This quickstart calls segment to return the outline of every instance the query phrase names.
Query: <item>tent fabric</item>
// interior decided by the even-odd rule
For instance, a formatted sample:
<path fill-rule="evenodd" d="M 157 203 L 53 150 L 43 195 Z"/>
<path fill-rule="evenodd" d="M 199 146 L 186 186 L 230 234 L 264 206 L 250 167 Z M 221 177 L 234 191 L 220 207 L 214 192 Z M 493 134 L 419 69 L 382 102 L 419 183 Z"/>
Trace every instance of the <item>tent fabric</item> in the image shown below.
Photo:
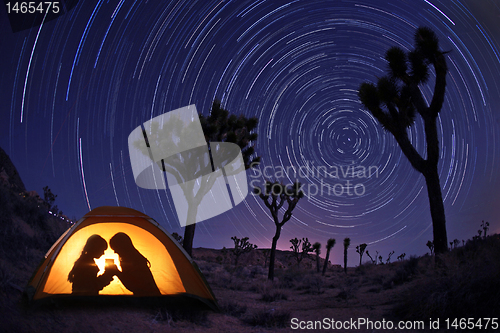
<path fill-rule="evenodd" d="M 35 272 L 28 285 L 33 300 L 40 300 L 48 297 L 95 296 L 114 297 L 141 297 L 186 296 L 201 300 L 212 308 L 218 309 L 216 299 L 196 264 L 172 236 L 150 217 L 134 209 L 120 207 L 102 206 L 89 212 L 63 234 L 48 251 L 39 267 Z"/>

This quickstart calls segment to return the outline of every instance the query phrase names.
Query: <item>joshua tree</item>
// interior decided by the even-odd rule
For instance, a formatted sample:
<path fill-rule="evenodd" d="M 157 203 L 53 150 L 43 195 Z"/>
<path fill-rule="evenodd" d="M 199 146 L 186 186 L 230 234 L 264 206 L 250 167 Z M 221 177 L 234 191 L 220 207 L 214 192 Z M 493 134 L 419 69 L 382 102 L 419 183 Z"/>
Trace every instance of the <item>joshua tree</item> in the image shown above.
<path fill-rule="evenodd" d="M 364 253 L 367 246 L 367 245 L 368 244 L 364 243 L 362 244 L 361 244 L 357 246 L 356 247 L 356 252 L 360 254 L 360 264 L 359 264 L 361 267 L 362 263 L 362 257 Z"/>
<path fill-rule="evenodd" d="M 372 259 L 374 258 L 370 255 L 368 250 L 366 250 L 366 253 L 367 255 L 370 259 L 372 263 L 373 264 L 377 264 L 377 259 L 378 251 L 376 251 L 375 259 Z"/>
<path fill-rule="evenodd" d="M 433 242 L 429 240 L 426 244 L 427 247 L 429 247 L 430 251 L 431 256 L 433 253 L 434 248 L 434 244 Z"/>
<path fill-rule="evenodd" d="M 395 251 L 391 251 L 388 256 L 387 261 L 386 259 L 386 264 L 389 264 L 391 260 L 392 255 L 396 252 Z"/>
<path fill-rule="evenodd" d="M 274 223 L 276 228 L 274 238 L 273 236 L 270 258 L 268 278 L 271 282 L 274 278 L 274 265 L 277 242 L 281 234 L 281 230 L 284 225 L 292 216 L 292 212 L 298 202 L 305 194 L 301 191 L 301 184 L 297 182 L 291 185 L 284 185 L 277 182 L 271 183 L 270 181 L 266 181 L 262 189 L 258 187 L 254 187 L 254 193 L 262 199 L 265 205 L 270 211 Z M 283 215 L 280 223 L 279 214 L 278 216 L 279 211 L 283 206 L 287 202 L 287 208 Z"/>
<path fill-rule="evenodd" d="M 254 153 L 254 146 L 253 142 L 257 139 L 257 133 L 251 133 L 257 127 L 258 121 L 258 117 L 248 118 L 242 116 L 230 115 L 229 112 L 221 107 L 220 101 L 214 99 L 210 115 L 206 117 L 200 114 L 200 121 L 207 143 L 210 148 L 210 142 L 226 142 L 235 143 L 239 145 L 245 165 L 245 169 L 249 169 L 251 166 L 260 161 L 260 157 L 251 157 Z M 185 229 L 183 246 L 187 252 L 191 255 L 196 223 L 186 225 Z"/>
<path fill-rule="evenodd" d="M 235 256 L 235 266 L 237 266 L 239 257 L 243 254 L 251 251 L 256 248 L 257 248 L 257 245 L 252 244 L 247 240 L 250 238 L 246 237 L 240 239 L 235 236 L 230 238 L 234 241 L 234 245 L 235 245 L 234 249 L 230 249 Z"/>
<path fill-rule="evenodd" d="M 481 228 L 484 232 L 483 238 L 486 238 L 487 231 L 489 228 L 489 224 L 490 226 L 489 222 L 486 222 L 483 220 L 482 219 Z M 479 236 L 481 236 L 482 232 L 481 230 L 478 230 Z"/>
<path fill-rule="evenodd" d="M 301 261 L 311 252 L 313 251 L 313 249 L 310 242 L 309 242 L 308 238 L 302 238 L 302 240 L 297 239 L 299 238 L 295 238 L 290 240 L 291 244 L 293 245 L 289 247 L 292 249 L 293 256 L 295 257 L 297 262 L 297 266 L 299 266 Z M 301 250 L 300 247 L 301 243 L 302 245 Z"/>
<path fill-rule="evenodd" d="M 403 253 L 397 257 L 398 260 L 403 261 L 406 255 L 407 254 Z"/>
<path fill-rule="evenodd" d="M 322 275 L 324 275 L 326 271 L 329 259 L 330 252 L 331 250 L 334 246 L 336 242 L 336 240 L 332 238 L 328 239 L 326 246 L 327 250 L 327 251 L 324 264 L 323 267 Z"/>
<path fill-rule="evenodd" d="M 321 272 L 320 271 L 320 258 L 319 256 L 321 252 L 321 244 L 319 242 L 315 242 L 312 247 L 313 249 L 316 254 L 316 261 L 317 273 Z"/>
<path fill-rule="evenodd" d="M 343 242 L 344 248 L 344 271 L 347 275 L 347 252 L 348 248 L 350 245 L 350 238 L 345 238 Z"/>
<path fill-rule="evenodd" d="M 387 51 L 385 58 L 389 64 L 389 75 L 379 78 L 376 86 L 371 83 L 364 83 L 360 86 L 358 95 L 362 103 L 380 123 L 382 127 L 393 135 L 414 169 L 423 174 L 426 182 L 432 219 L 435 251 L 438 255 L 447 251 L 447 240 L 445 214 L 438 172 L 439 144 L 436 120 L 443 104 L 445 91 L 447 68 L 444 52 L 439 50 L 438 39 L 433 31 L 428 28 L 419 27 L 415 35 L 415 50 L 407 54 L 401 49 L 397 47 L 392 47 Z M 421 156 L 410 142 L 407 130 L 414 124 L 416 113 L 420 114 L 424 123 L 426 142 L 426 160 Z M 436 75 L 433 96 L 428 106 L 419 86 L 428 82 L 430 65 L 432 65 Z"/>
<path fill-rule="evenodd" d="M 199 119 L 208 148 L 209 158 L 202 158 L 191 150 L 184 151 L 168 158 L 157 162 L 161 166 L 161 170 L 173 176 L 182 190 L 188 204 L 186 223 L 184 233 L 183 246 L 187 253 L 191 256 L 196 223 L 196 215 L 202 199 L 212 188 L 218 177 L 216 173 L 206 171 L 212 169 L 213 156 L 211 147 L 217 142 L 237 144 L 241 150 L 245 170 L 256 165 L 260 158 L 254 156 L 254 143 L 257 138 L 257 134 L 251 132 L 257 127 L 258 118 L 247 118 L 243 116 L 230 115 L 228 111 L 222 108 L 219 101 L 214 100 L 210 115 L 206 117 L 200 114 Z M 150 158 L 149 142 L 155 142 L 156 148 L 162 151 L 178 151 L 182 144 L 178 138 L 193 134 L 196 128 L 195 122 L 187 125 L 178 117 L 172 117 L 165 123 L 161 124 L 157 121 L 153 121 L 147 132 L 143 129 L 144 137 L 134 142 L 134 147 L 140 150 L 142 154 Z M 229 149 L 221 149 L 217 157 L 221 165 L 225 165 L 235 158 Z M 198 179 L 197 186 L 194 185 L 193 179 Z"/>

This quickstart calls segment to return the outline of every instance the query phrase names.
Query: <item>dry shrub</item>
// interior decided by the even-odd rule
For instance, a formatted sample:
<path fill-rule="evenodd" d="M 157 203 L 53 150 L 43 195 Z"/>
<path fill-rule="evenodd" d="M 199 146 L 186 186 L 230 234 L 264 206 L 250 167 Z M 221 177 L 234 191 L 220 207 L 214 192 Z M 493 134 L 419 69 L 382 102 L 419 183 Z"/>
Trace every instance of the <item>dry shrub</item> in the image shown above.
<path fill-rule="evenodd" d="M 264 327 L 269 328 L 284 328 L 289 326 L 291 314 L 289 311 L 278 309 L 261 309 L 253 312 L 245 317 L 244 317 L 243 321 L 248 324 L 252 326 Z"/>
<path fill-rule="evenodd" d="M 245 305 L 240 305 L 240 304 L 236 302 L 231 300 L 227 300 L 219 304 L 221 311 L 227 315 L 232 316 L 237 318 L 241 318 L 245 314 L 247 310 L 247 306 Z"/>
<path fill-rule="evenodd" d="M 317 294 L 315 295 L 321 294 L 324 292 L 323 288 L 325 284 L 325 278 L 317 274 L 306 274 L 302 280 L 300 285 L 295 289 L 299 290 L 303 290 L 311 294 Z"/>
<path fill-rule="evenodd" d="M 500 283 L 500 239 L 498 235 L 493 235 L 484 240 L 472 242 L 465 246 L 454 250 L 441 256 L 441 265 L 433 268 L 429 268 L 428 277 L 420 280 L 418 284 L 412 289 L 402 303 L 395 308 L 395 314 L 403 319 L 440 318 L 473 318 L 496 317 L 500 311 Z"/>
<path fill-rule="evenodd" d="M 168 326 L 174 326 L 174 323 L 180 321 L 186 321 L 197 325 L 206 327 L 210 325 L 208 318 L 207 311 L 201 310 L 185 309 L 187 310 L 177 309 L 173 309 L 159 308 L 156 312 L 153 320 L 164 323 Z"/>

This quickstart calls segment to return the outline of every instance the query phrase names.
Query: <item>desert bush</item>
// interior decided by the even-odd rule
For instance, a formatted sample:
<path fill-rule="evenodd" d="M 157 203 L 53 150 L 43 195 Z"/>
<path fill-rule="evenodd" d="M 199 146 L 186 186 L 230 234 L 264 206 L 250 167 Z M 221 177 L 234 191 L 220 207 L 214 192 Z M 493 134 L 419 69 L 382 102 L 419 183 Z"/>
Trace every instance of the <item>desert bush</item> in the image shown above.
<path fill-rule="evenodd" d="M 241 279 L 237 277 L 231 277 L 228 283 L 225 285 L 227 289 L 239 291 L 244 290 L 244 286 L 246 285 L 246 282 Z"/>
<path fill-rule="evenodd" d="M 409 293 L 402 303 L 395 308 L 395 314 L 403 319 L 413 319 L 430 317 L 447 318 L 471 317 L 481 318 L 498 316 L 500 312 L 500 285 L 498 281 L 500 277 L 500 240 L 498 234 L 481 241 L 481 244 L 470 244 L 443 255 L 441 259 L 442 265 L 428 270 L 429 277 L 420 281 Z"/>
<path fill-rule="evenodd" d="M 324 284 L 324 278 L 321 276 L 316 275 L 318 274 L 308 274 L 304 276 L 304 277 L 296 288 L 298 290 L 303 290 L 311 294 L 320 294 L 324 292 L 323 288 Z"/>
<path fill-rule="evenodd" d="M 270 328 L 284 328 L 289 326 L 291 314 L 289 311 L 278 309 L 260 309 L 262 310 L 257 310 L 247 316 L 242 320 L 249 325 Z"/>
<path fill-rule="evenodd" d="M 381 291 L 381 287 L 373 287 L 369 289 L 368 288 L 367 292 L 375 293 L 379 293 Z"/>
<path fill-rule="evenodd" d="M 10 285 L 13 279 L 12 273 L 10 271 L 4 264 L 1 264 L 0 267 L 0 291 L 1 289 L 4 293 L 7 290 Z"/>
<path fill-rule="evenodd" d="M 250 269 L 250 275 L 249 277 L 253 279 L 257 277 L 258 276 L 265 276 L 266 272 L 264 268 L 261 266 L 252 266 Z"/>
<path fill-rule="evenodd" d="M 275 282 L 278 287 L 284 289 L 295 289 L 301 282 L 305 275 L 303 270 L 295 267 L 291 268 L 280 272 L 279 271 L 277 280 Z"/>
<path fill-rule="evenodd" d="M 288 294 L 280 287 L 280 283 L 275 278 L 275 281 L 271 281 L 264 279 L 260 281 L 256 281 L 250 286 L 249 290 L 257 293 L 261 294 L 261 300 L 267 302 L 271 302 L 279 300 L 284 300 L 288 299 Z"/>
<path fill-rule="evenodd" d="M 174 309 L 160 308 L 155 311 L 155 315 L 153 318 L 153 320 L 167 324 L 169 326 L 175 326 L 174 322 L 182 321 L 186 321 L 200 326 L 209 326 L 209 322 L 208 318 L 207 311 L 203 310 L 199 310 L 187 309 L 186 310 L 180 309 Z"/>
<path fill-rule="evenodd" d="M 232 316 L 237 318 L 241 318 L 246 312 L 247 310 L 247 306 L 245 305 L 241 305 L 238 303 L 231 300 L 229 300 L 219 304 L 221 311 L 227 315 Z"/>
<path fill-rule="evenodd" d="M 392 281 L 395 285 L 399 285 L 404 283 L 410 281 L 413 276 L 418 272 L 418 265 L 419 259 L 415 256 L 411 256 L 409 260 L 402 262 L 402 264 L 397 267 L 396 271 L 393 276 Z"/>
<path fill-rule="evenodd" d="M 345 283 L 340 286 L 341 291 L 337 295 L 336 297 L 341 299 L 347 301 L 350 299 L 355 298 L 356 290 L 357 292 L 358 286 L 357 284 L 360 280 L 348 278 L 343 282 Z"/>
<path fill-rule="evenodd" d="M 262 293 L 262 298 L 260 299 L 266 302 L 272 302 L 280 300 L 287 300 L 288 296 L 283 290 L 279 289 L 269 288 L 270 289 L 266 290 Z"/>

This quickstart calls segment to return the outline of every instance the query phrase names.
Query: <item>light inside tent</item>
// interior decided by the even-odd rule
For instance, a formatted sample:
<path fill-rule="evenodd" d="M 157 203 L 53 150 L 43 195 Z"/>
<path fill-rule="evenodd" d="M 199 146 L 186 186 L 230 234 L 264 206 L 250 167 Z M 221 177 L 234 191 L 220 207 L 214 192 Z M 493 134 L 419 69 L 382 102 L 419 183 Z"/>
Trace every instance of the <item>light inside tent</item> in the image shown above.
<path fill-rule="evenodd" d="M 116 233 L 121 232 L 129 236 L 134 246 L 150 263 L 150 270 L 161 294 L 168 295 L 186 292 L 185 289 L 171 257 L 164 245 L 152 234 L 141 228 L 131 224 L 119 222 L 93 224 L 83 228 L 71 235 L 63 245 L 50 270 L 43 291 L 49 294 L 72 294 L 72 283 L 68 281 L 68 276 L 75 263 L 80 256 L 89 237 L 95 234 L 99 235 L 108 243 L 108 247 L 102 256 L 94 260 L 99 270 L 98 276 L 105 272 L 106 259 L 112 259 L 121 271 L 119 256 L 109 247 L 109 241 Z M 115 275 L 113 281 L 98 293 L 104 295 L 123 295 L 132 294 L 121 282 Z"/>

